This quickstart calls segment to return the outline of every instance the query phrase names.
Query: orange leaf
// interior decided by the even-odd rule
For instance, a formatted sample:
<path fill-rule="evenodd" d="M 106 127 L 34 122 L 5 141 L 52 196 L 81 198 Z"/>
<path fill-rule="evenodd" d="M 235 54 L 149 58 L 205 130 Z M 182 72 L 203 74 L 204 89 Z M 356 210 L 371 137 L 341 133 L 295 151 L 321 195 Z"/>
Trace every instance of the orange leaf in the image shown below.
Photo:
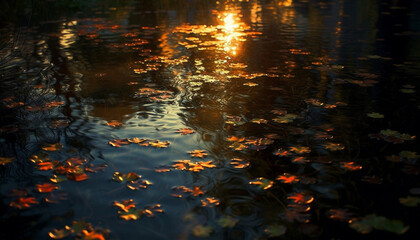
<path fill-rule="evenodd" d="M 36 190 L 40 192 L 41 193 L 52 192 L 52 191 L 57 189 L 60 187 L 55 184 L 48 183 L 44 183 L 42 184 L 36 184 Z"/>
<path fill-rule="evenodd" d="M 82 181 L 88 179 L 88 175 L 85 173 L 69 173 L 71 174 L 67 174 L 67 178 L 70 180 L 75 181 Z"/>
<path fill-rule="evenodd" d="M 24 208 L 28 208 L 32 205 L 30 204 L 36 204 L 38 203 L 35 199 L 34 197 L 25 197 L 27 198 L 22 197 L 13 201 L 9 204 L 11 207 L 15 207 L 20 209 Z"/>

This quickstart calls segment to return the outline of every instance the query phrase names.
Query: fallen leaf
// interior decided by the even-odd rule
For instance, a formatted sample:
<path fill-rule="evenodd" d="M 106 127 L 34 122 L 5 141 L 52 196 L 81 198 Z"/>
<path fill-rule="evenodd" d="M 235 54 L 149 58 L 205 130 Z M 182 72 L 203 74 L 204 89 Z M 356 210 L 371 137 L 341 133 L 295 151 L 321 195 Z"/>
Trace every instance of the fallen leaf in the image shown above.
<path fill-rule="evenodd" d="M 269 237 L 276 237 L 284 235 L 286 233 L 287 229 L 284 225 L 274 224 L 272 225 L 270 225 L 265 228 L 264 231 Z"/>
<path fill-rule="evenodd" d="M 180 128 L 182 129 L 178 129 L 176 132 L 176 133 L 180 133 L 182 135 L 193 134 L 195 131 L 193 129 L 187 128 Z"/>
<path fill-rule="evenodd" d="M 266 179 L 262 177 L 261 177 L 259 178 L 258 178 L 249 182 L 249 184 L 256 185 L 260 188 L 265 190 L 271 188 L 273 186 L 274 182 L 270 180 Z"/>
<path fill-rule="evenodd" d="M 213 227 L 209 226 L 197 225 L 193 228 L 192 233 L 193 235 L 197 237 L 206 238 L 204 237 L 209 237 L 210 235 L 213 231 Z"/>
<path fill-rule="evenodd" d="M 14 161 L 15 158 L 11 157 L 12 158 L 0 157 L 0 165 L 5 165 Z"/>
<path fill-rule="evenodd" d="M 32 204 L 38 204 L 34 197 L 21 197 L 13 201 L 9 204 L 9 206 L 14 207 L 21 209 L 23 208 L 27 208 L 31 207 Z"/>
<path fill-rule="evenodd" d="M 58 185 L 49 183 L 45 183 L 41 184 L 37 184 L 36 183 L 35 188 L 38 192 L 43 193 L 52 192 L 54 190 L 58 189 L 59 187 Z"/>
<path fill-rule="evenodd" d="M 232 228 L 233 227 L 237 224 L 239 220 L 230 216 L 224 216 L 220 218 L 217 222 L 219 225 L 225 228 L 226 227 Z"/>

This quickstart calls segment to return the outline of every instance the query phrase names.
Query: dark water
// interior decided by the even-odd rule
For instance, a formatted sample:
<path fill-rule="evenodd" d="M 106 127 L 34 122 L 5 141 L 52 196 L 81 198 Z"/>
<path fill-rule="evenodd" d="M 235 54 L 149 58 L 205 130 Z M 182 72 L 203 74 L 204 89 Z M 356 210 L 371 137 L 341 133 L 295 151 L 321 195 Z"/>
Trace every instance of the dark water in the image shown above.
<path fill-rule="evenodd" d="M 420 70 L 420 1 L 295 0 L 237 1 L 131 1 L 1 1 L 0 30 L 0 181 L 0 239 L 49 239 L 49 233 L 78 221 L 91 223 L 85 232 L 67 230 L 68 239 L 102 239 L 84 236 L 96 232 L 110 239 L 264 239 L 272 237 L 287 239 L 414 239 L 419 235 L 420 193 L 417 129 L 419 113 L 418 93 Z M 127 221 L 119 217 L 119 208 L 112 204 L 130 199 L 134 201 L 140 219 Z M 126 174 L 133 172 L 142 177 L 133 183 L 112 180 L 115 172 Z M 39 190 L 39 184 L 57 182 L 57 177 L 63 181 L 52 185 L 53 190 Z M 187 151 L 204 150 L 207 156 L 193 157 Z M 183 135 L 176 131 L 183 128 L 193 129 L 195 133 Z M 160 203 L 162 213 L 148 206 Z M 232 225 L 226 226 L 219 220 L 228 218 Z M 126 185 L 140 188 L 133 191 Z"/>

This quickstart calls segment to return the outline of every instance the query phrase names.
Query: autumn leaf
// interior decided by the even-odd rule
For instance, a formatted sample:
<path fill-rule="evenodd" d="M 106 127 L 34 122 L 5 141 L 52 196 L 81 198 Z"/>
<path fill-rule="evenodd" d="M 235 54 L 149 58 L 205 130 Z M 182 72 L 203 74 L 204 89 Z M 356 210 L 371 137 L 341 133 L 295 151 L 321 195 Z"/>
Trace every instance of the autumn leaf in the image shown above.
<path fill-rule="evenodd" d="M 235 136 L 231 136 L 230 138 L 229 136 L 226 140 L 228 141 L 235 142 L 241 142 L 245 141 L 245 137 L 240 138 Z"/>
<path fill-rule="evenodd" d="M 285 234 L 287 229 L 284 225 L 274 224 L 272 225 L 270 225 L 265 228 L 264 231 L 269 237 L 276 237 L 281 236 Z"/>
<path fill-rule="evenodd" d="M 417 159 L 420 157 L 419 154 L 418 156 L 416 152 L 408 151 L 401 151 L 399 154 L 401 157 L 411 159 Z"/>
<path fill-rule="evenodd" d="M 48 162 L 38 162 L 37 164 L 37 168 L 42 171 L 46 171 L 51 170 L 54 168 L 54 163 L 50 161 Z"/>
<path fill-rule="evenodd" d="M 48 151 L 57 151 L 63 148 L 63 145 L 59 143 L 57 143 L 48 145 L 47 146 L 42 148 L 43 150 Z"/>
<path fill-rule="evenodd" d="M 261 124 L 267 124 L 268 122 L 268 120 L 263 119 L 259 118 L 255 118 L 251 120 L 252 123 Z"/>
<path fill-rule="evenodd" d="M 207 155 L 206 150 L 195 150 L 187 152 L 192 156 L 190 157 L 196 157 L 203 158 L 207 156 L 208 154 Z"/>
<path fill-rule="evenodd" d="M 368 113 L 367 116 L 371 118 L 381 119 L 384 118 L 384 115 L 376 112 L 370 112 L 372 113 Z"/>
<path fill-rule="evenodd" d="M 13 158 L 0 157 L 0 165 L 5 165 L 14 161 L 15 158 L 11 157 Z"/>
<path fill-rule="evenodd" d="M 13 201 L 9 204 L 9 206 L 14 207 L 21 209 L 23 208 L 27 208 L 31 207 L 32 204 L 38 204 L 34 197 L 21 197 Z"/>
<path fill-rule="evenodd" d="M 47 203 L 51 203 L 55 204 L 60 202 L 59 201 L 67 200 L 67 193 L 63 192 L 61 192 L 56 194 L 52 193 L 51 193 L 46 197 L 44 199 Z"/>
<path fill-rule="evenodd" d="M 309 208 L 303 207 L 303 209 L 297 208 L 298 207 L 294 207 L 287 209 L 280 215 L 282 219 L 286 220 L 284 221 L 292 222 L 296 221 L 302 223 L 308 223 L 310 220 L 310 214 L 306 213 L 306 209 L 311 209 Z"/>
<path fill-rule="evenodd" d="M 107 125 L 115 128 L 120 127 L 124 126 L 123 125 L 123 123 L 116 120 L 112 120 L 114 121 L 107 122 Z"/>
<path fill-rule="evenodd" d="M 88 175 L 85 173 L 68 173 L 67 176 L 68 179 L 73 181 L 77 181 L 77 182 L 86 180 L 87 178 L 88 180 Z"/>
<path fill-rule="evenodd" d="M 41 184 L 37 184 L 36 183 L 35 188 L 38 192 L 43 193 L 52 192 L 54 190 L 58 189 L 59 187 L 58 185 L 49 183 L 45 183 Z"/>
<path fill-rule="evenodd" d="M 134 208 L 136 207 L 134 201 L 131 199 L 127 200 L 125 200 L 121 202 L 115 201 L 114 201 L 113 205 L 118 207 L 122 210 L 126 212 L 128 212 L 129 209 Z"/>
<path fill-rule="evenodd" d="M 193 134 L 195 131 L 193 129 L 187 128 L 180 128 L 182 129 L 178 129 L 176 132 L 176 133 L 180 133 L 182 135 Z"/>
<path fill-rule="evenodd" d="M 274 182 L 270 180 L 266 179 L 262 177 L 261 177 L 259 178 L 258 178 L 249 182 L 249 184 L 256 185 L 260 188 L 265 190 L 271 188 L 273 186 Z"/>
<path fill-rule="evenodd" d="M 167 148 L 169 146 L 170 142 L 168 141 L 163 142 L 158 140 L 154 140 L 147 143 L 152 147 L 159 148 Z"/>
<path fill-rule="evenodd" d="M 127 221 L 132 220 L 136 220 L 142 217 L 144 213 L 144 210 L 141 209 L 131 208 L 126 211 L 118 211 L 119 217 Z"/>
<path fill-rule="evenodd" d="M 154 212 L 158 213 L 162 213 L 163 211 L 163 209 L 162 209 L 160 204 L 151 204 L 153 205 L 149 205 L 144 208 L 144 214 L 148 217 L 154 217 Z"/>
<path fill-rule="evenodd" d="M 136 180 L 140 178 L 141 178 L 141 176 L 136 174 L 137 173 L 131 172 L 126 174 L 118 172 L 114 172 L 112 180 L 113 180 L 120 183 L 123 182 L 135 181 Z"/>
<path fill-rule="evenodd" d="M 410 207 L 416 207 L 420 205 L 420 198 L 418 197 L 410 196 L 405 197 L 407 198 L 399 198 L 399 202 L 404 205 Z"/>
<path fill-rule="evenodd" d="M 230 216 L 224 216 L 220 218 L 217 222 L 218 224 L 224 228 L 228 227 L 231 228 L 235 226 L 238 222 L 239 220 Z"/>
<path fill-rule="evenodd" d="M 308 204 L 312 202 L 313 202 L 314 198 L 311 196 L 304 193 L 291 193 L 287 198 L 291 200 L 295 203 L 302 204 Z"/>
<path fill-rule="evenodd" d="M 126 186 L 130 189 L 133 190 L 139 190 L 140 188 L 145 189 L 152 184 L 151 182 L 147 180 L 138 179 L 134 181 L 131 181 L 127 182 Z"/>
<path fill-rule="evenodd" d="M 49 237 L 51 237 L 53 239 L 60 239 L 70 236 L 72 233 L 71 229 L 63 228 L 65 229 L 59 229 L 61 230 L 55 229 L 54 229 L 50 232 L 48 233 Z"/>
<path fill-rule="evenodd" d="M 213 227 L 209 226 L 197 225 L 193 228 L 192 233 L 193 235 L 197 237 L 206 238 L 204 237 L 209 237 L 210 235 L 213 231 Z"/>
<path fill-rule="evenodd" d="M 213 197 L 208 197 L 202 200 L 201 201 L 202 206 L 205 207 L 212 207 L 220 204 L 220 201 L 217 199 Z"/>
<path fill-rule="evenodd" d="M 294 120 L 299 118 L 299 116 L 295 114 L 286 114 L 286 115 L 278 117 L 273 119 L 274 122 L 281 123 L 289 123 L 294 121 Z"/>
<path fill-rule="evenodd" d="M 310 153 L 311 151 L 309 147 L 300 146 L 296 146 L 294 147 L 290 147 L 290 151 L 297 153 L 297 154 Z"/>
<path fill-rule="evenodd" d="M 133 143 L 140 144 L 146 141 L 148 139 L 145 139 L 141 138 L 141 139 L 137 137 L 133 137 L 135 138 L 128 139 L 126 140 L 130 143 Z"/>
<path fill-rule="evenodd" d="M 382 216 L 377 216 L 374 214 L 370 214 L 361 219 L 357 221 L 352 221 L 354 222 L 350 223 L 350 227 L 359 232 L 363 234 L 366 234 L 372 231 L 372 229 L 387 231 L 397 234 L 403 234 L 411 227 L 407 226 L 406 225 L 405 227 L 403 222 L 399 220 L 391 220 L 386 218 Z"/>
<path fill-rule="evenodd" d="M 344 222 L 349 222 L 354 218 L 353 215 L 355 214 L 351 213 L 348 209 L 330 209 L 328 212 L 328 214 L 329 218 L 338 220 Z"/>
<path fill-rule="evenodd" d="M 251 164 L 247 161 L 242 159 L 237 158 L 233 158 L 230 163 L 234 168 L 245 168 L 249 166 Z"/>
<path fill-rule="evenodd" d="M 86 230 L 82 230 L 81 234 L 79 234 L 80 236 L 80 240 L 105 240 L 109 233 L 109 231 L 107 230 L 102 230 L 100 231 L 96 229 L 90 231 Z"/>
<path fill-rule="evenodd" d="M 296 176 L 288 173 L 284 173 L 284 174 L 277 177 L 276 179 L 279 180 L 284 183 L 295 183 L 299 182 L 299 178 Z"/>
<path fill-rule="evenodd" d="M 341 165 L 341 167 L 347 170 L 349 170 L 353 171 L 362 169 L 362 166 L 357 164 L 354 162 L 343 162 L 339 165 Z"/>
<path fill-rule="evenodd" d="M 336 151 L 343 150 L 345 148 L 342 144 L 338 143 L 332 143 L 330 142 L 322 145 L 327 149 L 331 151 Z"/>
<path fill-rule="evenodd" d="M 200 186 L 194 186 L 192 190 L 191 191 L 192 195 L 195 196 L 201 195 L 205 193 L 201 188 Z"/>
<path fill-rule="evenodd" d="M 121 145 L 126 145 L 131 143 L 126 139 L 115 139 L 112 141 L 107 142 L 112 146 L 115 147 L 121 147 Z"/>

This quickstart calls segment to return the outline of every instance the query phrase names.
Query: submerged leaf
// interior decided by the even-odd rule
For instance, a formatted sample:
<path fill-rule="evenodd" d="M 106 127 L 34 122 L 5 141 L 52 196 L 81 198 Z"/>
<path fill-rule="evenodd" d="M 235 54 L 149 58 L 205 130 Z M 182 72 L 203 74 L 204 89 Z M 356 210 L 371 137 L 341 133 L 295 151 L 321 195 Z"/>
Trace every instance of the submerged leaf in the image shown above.
<path fill-rule="evenodd" d="M 197 225 L 193 228 L 192 233 L 193 235 L 197 237 L 203 237 L 201 238 L 209 237 L 210 235 L 213 231 L 213 227 L 209 226 Z"/>
<path fill-rule="evenodd" d="M 368 113 L 367 116 L 373 118 L 381 119 L 384 118 L 384 115 L 376 112 L 371 112 L 373 113 Z"/>
<path fill-rule="evenodd" d="M 14 161 L 15 158 L 11 157 L 13 158 L 0 157 L 0 165 L 5 165 Z"/>
<path fill-rule="evenodd" d="M 232 228 L 233 227 L 237 224 L 239 220 L 230 216 L 224 216 L 220 218 L 217 222 L 219 225 L 225 228 L 226 227 Z"/>
<path fill-rule="evenodd" d="M 373 229 L 388 231 L 397 234 L 404 234 L 409 228 L 409 226 L 404 226 L 403 222 L 399 220 L 391 220 L 386 218 L 382 216 L 377 216 L 374 214 L 370 214 L 361 219 L 362 220 L 351 222 L 350 227 L 361 233 L 365 234 L 370 232 Z"/>
<path fill-rule="evenodd" d="M 404 205 L 410 207 L 416 207 L 420 205 L 420 198 L 418 197 L 410 196 L 405 197 L 407 198 L 399 198 L 399 202 Z"/>
<path fill-rule="evenodd" d="M 277 237 L 285 234 L 287 229 L 284 225 L 274 224 L 273 225 L 269 225 L 264 231 L 269 237 Z"/>

